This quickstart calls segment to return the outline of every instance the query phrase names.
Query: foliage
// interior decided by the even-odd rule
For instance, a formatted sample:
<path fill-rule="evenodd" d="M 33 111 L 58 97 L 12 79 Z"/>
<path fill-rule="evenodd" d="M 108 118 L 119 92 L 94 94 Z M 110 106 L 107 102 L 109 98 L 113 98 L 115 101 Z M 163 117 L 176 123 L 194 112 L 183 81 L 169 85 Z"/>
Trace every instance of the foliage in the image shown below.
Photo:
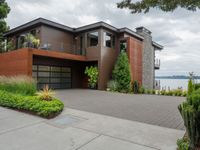
<path fill-rule="evenodd" d="M 23 111 L 27 111 L 38 115 L 44 117 L 49 118 L 53 117 L 59 113 L 63 110 L 64 104 L 60 101 L 56 99 L 54 99 L 50 101 L 45 101 L 39 100 L 41 99 L 36 96 L 25 96 L 17 94 L 15 94 L 5 91 L 1 91 L 0 89 L 0 106 L 7 107 Z"/>
<path fill-rule="evenodd" d="M 178 139 L 177 142 L 178 150 L 189 150 L 189 143 L 187 138 L 181 138 L 183 139 Z"/>
<path fill-rule="evenodd" d="M 53 100 L 53 97 L 55 94 L 49 87 L 48 85 L 45 85 L 43 89 L 43 90 L 40 91 L 35 94 L 42 100 L 50 101 Z"/>
<path fill-rule="evenodd" d="M 192 79 L 189 79 L 188 84 L 188 95 L 189 95 L 193 92 L 194 88 L 193 84 Z"/>
<path fill-rule="evenodd" d="M 120 55 L 119 55 L 113 71 L 112 74 L 113 80 L 117 81 L 118 83 L 118 91 L 123 92 L 129 92 L 130 90 L 131 75 L 130 74 L 130 67 L 128 57 L 126 53 L 127 52 L 121 51 Z"/>
<path fill-rule="evenodd" d="M 2 52 L 4 48 L 2 42 L 4 42 L 3 35 L 3 33 L 7 31 L 8 29 L 8 27 L 6 23 L 5 18 L 7 18 L 7 16 L 10 11 L 10 9 L 6 1 L 5 0 L 1 0 L 0 3 L 0 52 Z"/>
<path fill-rule="evenodd" d="M 188 101 L 184 102 L 178 106 L 178 108 L 184 121 L 184 125 L 185 125 L 189 140 L 189 149 L 193 150 L 194 149 L 200 146 L 200 111 L 200 90 L 196 90 L 198 91 L 194 91 L 192 94 L 188 95 L 187 100 Z"/>
<path fill-rule="evenodd" d="M 98 73 L 99 75 L 98 70 L 99 69 L 95 66 L 89 66 L 91 67 L 86 67 L 85 72 L 85 74 L 89 77 L 88 80 L 89 84 L 88 82 L 89 86 L 89 87 L 94 88 L 97 86 L 98 78 Z"/>
<path fill-rule="evenodd" d="M 138 81 L 134 81 L 132 84 L 132 90 L 134 94 L 138 94 L 139 92 L 139 85 Z"/>
<path fill-rule="evenodd" d="M 196 90 L 200 89 L 200 83 L 196 83 L 195 85 L 194 83 L 194 90 Z"/>
<path fill-rule="evenodd" d="M 113 80 L 110 80 L 107 84 L 107 90 L 110 91 L 117 91 L 118 87 L 118 82 Z"/>
<path fill-rule="evenodd" d="M 14 76 L 12 77 L 0 76 L 0 90 L 4 90 L 10 92 L 16 93 L 24 95 L 34 95 L 37 89 L 36 82 L 31 78 L 27 76 Z"/>
<path fill-rule="evenodd" d="M 143 88 L 142 85 L 139 89 L 139 93 L 142 94 L 146 93 L 145 92 L 144 86 Z"/>
<path fill-rule="evenodd" d="M 26 33 L 25 40 L 24 47 L 27 47 L 38 48 L 40 44 L 40 40 L 35 37 L 35 36 L 30 33 L 28 33 L 27 35 Z"/>
<path fill-rule="evenodd" d="M 117 2 L 117 7 L 122 9 L 123 8 L 127 8 L 132 11 L 130 12 L 133 13 L 140 13 L 142 12 L 147 13 L 152 8 L 157 8 L 161 10 L 166 12 L 173 11 L 177 8 L 180 7 L 191 11 L 195 11 L 200 8 L 200 2 L 197 0 L 163 0 L 149 0 L 133 1 L 132 3 L 132 0 L 123 0 L 122 2 L 118 3 Z"/>

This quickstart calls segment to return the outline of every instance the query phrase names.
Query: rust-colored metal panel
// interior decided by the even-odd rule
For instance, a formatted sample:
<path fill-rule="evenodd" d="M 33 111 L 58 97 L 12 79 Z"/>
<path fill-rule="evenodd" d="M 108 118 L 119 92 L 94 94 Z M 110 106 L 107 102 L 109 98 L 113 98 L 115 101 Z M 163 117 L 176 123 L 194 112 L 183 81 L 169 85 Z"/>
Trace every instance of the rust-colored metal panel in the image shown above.
<path fill-rule="evenodd" d="M 131 71 L 131 80 L 134 81 L 138 81 L 141 86 L 142 84 L 142 55 L 143 45 L 142 41 L 136 39 L 132 37 L 127 37 L 127 51 L 129 59 Z"/>
<path fill-rule="evenodd" d="M 21 49 L 19 50 L 13 51 L 1 54 L 0 55 L 0 75 L 10 76 L 19 75 L 31 75 L 30 69 L 31 71 L 32 67 L 32 62 L 31 55 L 27 49 Z"/>

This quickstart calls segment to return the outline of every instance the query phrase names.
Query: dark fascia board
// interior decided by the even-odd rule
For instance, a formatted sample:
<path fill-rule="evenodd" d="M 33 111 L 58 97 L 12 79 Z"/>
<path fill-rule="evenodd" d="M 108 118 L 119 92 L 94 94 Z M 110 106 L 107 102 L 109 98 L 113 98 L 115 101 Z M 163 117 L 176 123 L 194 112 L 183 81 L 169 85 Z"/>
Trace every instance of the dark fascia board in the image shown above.
<path fill-rule="evenodd" d="M 103 27 L 111 30 L 116 32 L 119 30 L 117 28 L 113 26 L 101 21 L 101 22 L 94 23 L 89 25 L 83 26 L 75 29 L 75 32 L 83 32 L 83 31 L 92 29 L 97 28 Z"/>
<path fill-rule="evenodd" d="M 156 50 L 163 50 L 164 47 L 161 45 L 153 41 L 152 44 Z"/>
<path fill-rule="evenodd" d="M 70 27 L 54 22 L 43 18 L 39 18 L 37 19 L 36 19 L 32 21 L 29 22 L 17 27 L 12 29 L 5 33 L 4 34 L 5 38 L 8 35 L 13 34 L 22 30 L 24 30 L 28 28 L 31 28 L 32 26 L 39 25 L 41 24 L 50 26 L 56 28 L 70 32 L 73 32 L 74 30 L 75 29 Z"/>
<path fill-rule="evenodd" d="M 123 33 L 124 32 L 130 34 L 135 37 L 141 40 L 144 40 L 144 37 L 138 34 L 132 30 L 128 28 L 125 27 L 118 30 L 120 31 L 118 32 Z"/>

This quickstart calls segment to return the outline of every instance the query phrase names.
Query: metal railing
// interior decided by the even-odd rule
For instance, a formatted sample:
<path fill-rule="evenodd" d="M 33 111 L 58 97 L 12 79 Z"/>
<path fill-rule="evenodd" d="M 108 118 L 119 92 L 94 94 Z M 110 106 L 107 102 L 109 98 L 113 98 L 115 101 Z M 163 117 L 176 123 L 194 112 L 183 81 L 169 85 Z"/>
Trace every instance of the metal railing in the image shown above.
<path fill-rule="evenodd" d="M 155 69 L 160 69 L 160 59 L 156 58 L 155 61 Z"/>
<path fill-rule="evenodd" d="M 155 80 L 154 83 L 154 89 L 159 90 L 161 89 L 160 80 Z"/>

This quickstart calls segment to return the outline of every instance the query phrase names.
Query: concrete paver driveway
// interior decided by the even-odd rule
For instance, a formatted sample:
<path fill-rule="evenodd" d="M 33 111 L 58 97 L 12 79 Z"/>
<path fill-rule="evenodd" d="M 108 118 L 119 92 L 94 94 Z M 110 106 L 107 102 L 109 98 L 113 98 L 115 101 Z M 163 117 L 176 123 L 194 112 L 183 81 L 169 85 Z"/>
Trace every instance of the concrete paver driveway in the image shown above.
<path fill-rule="evenodd" d="M 93 90 L 72 90 L 60 90 L 56 91 L 57 97 L 61 99 L 65 104 L 65 106 L 71 108 L 91 112 L 107 115 L 124 119 L 146 123 L 154 125 L 176 129 L 184 129 L 183 121 L 178 111 L 177 106 L 186 99 L 182 97 L 159 96 L 153 95 L 135 95 L 115 93 Z"/>

